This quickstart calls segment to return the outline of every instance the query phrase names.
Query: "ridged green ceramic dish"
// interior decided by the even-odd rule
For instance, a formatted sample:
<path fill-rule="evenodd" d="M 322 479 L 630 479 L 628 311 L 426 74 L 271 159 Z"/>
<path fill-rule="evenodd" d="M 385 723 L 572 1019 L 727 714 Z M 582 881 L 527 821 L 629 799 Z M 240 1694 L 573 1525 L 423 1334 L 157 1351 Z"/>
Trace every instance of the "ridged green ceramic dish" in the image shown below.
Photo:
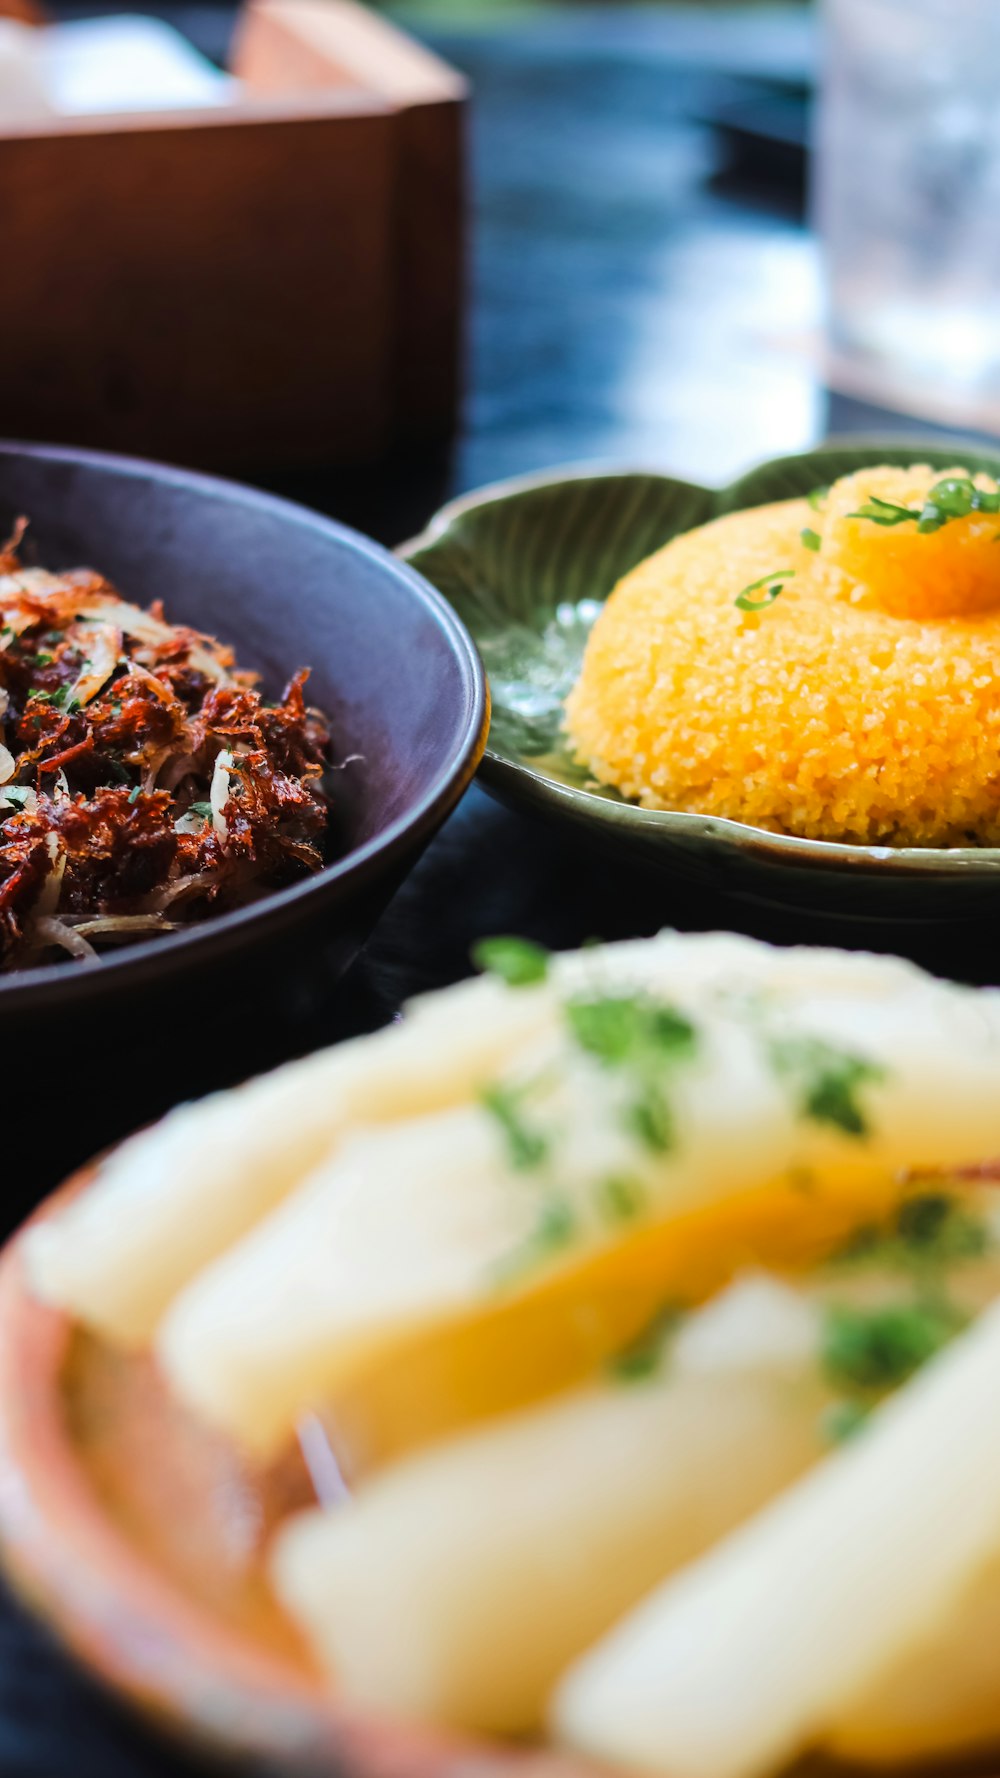
<path fill-rule="evenodd" d="M 958 462 L 1000 477 L 1000 451 L 896 439 L 835 441 L 816 451 L 766 462 L 723 489 L 709 489 L 661 474 L 581 468 L 500 483 L 447 505 L 402 553 L 453 605 L 475 637 L 490 679 L 493 718 L 480 776 L 503 799 L 572 822 L 617 853 L 622 863 L 640 860 L 718 891 L 833 918 L 898 921 L 956 921 L 1000 903 L 1000 849 L 878 848 L 779 836 L 735 821 L 636 807 L 589 778 L 567 753 L 561 734 L 562 703 L 576 676 L 590 626 L 618 578 L 670 538 L 727 511 L 797 496 L 862 466 L 886 462 L 946 468 Z"/>

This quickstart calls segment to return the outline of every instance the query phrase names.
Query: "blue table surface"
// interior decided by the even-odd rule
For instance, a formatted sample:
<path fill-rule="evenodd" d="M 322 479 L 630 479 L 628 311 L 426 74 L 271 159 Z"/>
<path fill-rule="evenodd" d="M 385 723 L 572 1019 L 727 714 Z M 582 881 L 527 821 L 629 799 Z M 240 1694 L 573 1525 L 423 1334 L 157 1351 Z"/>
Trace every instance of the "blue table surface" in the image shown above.
<path fill-rule="evenodd" d="M 447 493 L 547 465 L 592 458 L 666 467 L 697 479 L 721 482 L 762 456 L 807 446 L 829 431 L 901 429 L 891 416 L 828 395 L 796 342 L 819 319 L 818 253 L 792 187 L 730 162 L 720 136 L 704 120 L 734 83 L 766 79 L 801 88 L 810 80 L 815 47 L 810 16 L 787 6 L 680 8 L 587 5 L 518 12 L 492 24 L 470 0 L 470 23 L 451 11 L 445 24 L 413 3 L 399 12 L 473 79 L 472 250 L 468 396 L 460 438 L 447 461 L 386 466 L 374 475 L 316 477 L 297 492 L 392 543 L 413 532 Z M 331 1032 L 377 1023 L 409 993 L 462 975 L 472 939 L 491 930 L 520 930 L 559 945 L 706 920 L 705 910 L 672 901 L 662 885 L 622 888 L 615 875 L 568 840 L 496 805 L 474 788 L 389 908 L 340 997 Z M 154 1778 L 201 1769 L 191 1754 L 161 1742 L 95 1690 L 11 1601 L 0 1598 L 0 1774 L 5 1778 Z M 232 14 L 222 5 L 168 5 L 160 9 L 210 53 L 222 53 Z M 57 12 L 97 10 L 66 0 Z"/>

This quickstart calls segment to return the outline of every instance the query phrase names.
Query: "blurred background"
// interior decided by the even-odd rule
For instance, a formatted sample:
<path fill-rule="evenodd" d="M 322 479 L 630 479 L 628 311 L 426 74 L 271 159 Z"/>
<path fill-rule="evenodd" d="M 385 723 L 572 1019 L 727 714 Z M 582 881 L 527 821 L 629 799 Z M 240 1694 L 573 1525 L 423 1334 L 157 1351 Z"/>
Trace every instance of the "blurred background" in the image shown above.
<path fill-rule="evenodd" d="M 444 494 L 553 463 L 611 457 L 721 482 L 762 456 L 799 449 L 831 431 L 940 429 L 991 436 L 1000 431 L 1000 250 L 995 222 L 1000 156 L 992 97 L 1000 67 L 1000 10 L 992 0 L 740 0 L 645 0 L 396 0 L 380 13 L 468 79 L 460 344 L 461 400 L 424 429 L 349 449 L 313 450 L 308 464 L 277 460 L 265 426 L 237 467 L 396 541 L 415 529 Z M 225 64 L 237 14 L 227 0 L 161 0 L 149 11 L 172 25 L 213 65 Z M 51 0 L 46 18 L 71 22 L 115 10 L 97 0 Z M 443 390 L 452 346 L 442 334 L 423 366 Z M 193 412 L 190 439 L 171 436 L 169 455 L 198 458 L 200 430 Z M 350 245 L 344 242 L 339 277 L 351 278 Z M 434 172 L 424 195 L 433 215 Z M 313 384 L 306 359 L 295 374 Z"/>
<path fill-rule="evenodd" d="M 760 458 L 803 449 L 832 433 L 1000 435 L 1000 0 L 537 0 L 402 0 L 371 10 L 332 0 L 160 0 L 143 11 L 177 35 L 154 41 L 131 0 L 0 0 L 25 22 L 0 31 L 0 203 L 8 270 L 0 285 L 0 330 L 7 349 L 0 389 L 0 434 L 85 442 L 218 467 L 299 497 L 394 544 L 415 533 L 446 496 L 504 477 L 585 459 L 656 468 L 721 485 Z M 471 936 L 491 931 L 547 932 L 556 907 L 562 935 L 652 929 L 665 912 L 580 856 L 473 790 L 382 921 L 345 998 L 348 1023 L 377 1022 L 406 993 L 464 971 Z M 161 1778 L 192 1768 L 106 1704 L 0 1595 L 0 1766 L 6 1778 Z"/>

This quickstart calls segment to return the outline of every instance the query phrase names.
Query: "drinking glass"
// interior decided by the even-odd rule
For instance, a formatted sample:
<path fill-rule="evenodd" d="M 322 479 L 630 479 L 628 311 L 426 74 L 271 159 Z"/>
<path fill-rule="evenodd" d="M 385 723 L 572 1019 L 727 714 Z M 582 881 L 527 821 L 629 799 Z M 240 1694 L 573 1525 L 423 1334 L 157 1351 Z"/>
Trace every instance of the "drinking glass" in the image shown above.
<path fill-rule="evenodd" d="M 814 197 L 824 256 L 829 340 L 834 356 L 868 363 L 883 374 L 946 393 L 989 399 L 1000 396 L 1000 0 L 823 0 L 821 80 L 815 155 Z"/>

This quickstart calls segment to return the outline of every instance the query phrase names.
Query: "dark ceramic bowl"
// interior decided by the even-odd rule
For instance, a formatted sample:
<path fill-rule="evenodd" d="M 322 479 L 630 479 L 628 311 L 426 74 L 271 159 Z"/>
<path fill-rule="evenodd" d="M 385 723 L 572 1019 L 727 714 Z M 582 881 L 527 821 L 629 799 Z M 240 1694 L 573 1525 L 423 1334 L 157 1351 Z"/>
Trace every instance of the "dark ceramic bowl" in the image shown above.
<path fill-rule="evenodd" d="M 25 557 L 53 569 L 85 564 L 104 572 L 125 596 L 142 605 L 162 598 L 169 618 L 205 629 L 235 647 L 240 665 L 258 670 L 273 696 L 299 666 L 310 666 L 309 695 L 331 718 L 336 760 L 355 756 L 337 777 L 336 860 L 316 875 L 232 913 L 106 955 L 97 963 L 65 964 L 0 976 L 0 1054 L 4 1055 L 5 1147 L 19 1139 L 24 1162 L 15 1192 L 7 1166 L 0 1217 L 6 1226 L 50 1183 L 101 1146 L 180 1099 L 229 1082 L 329 1035 L 329 990 L 348 965 L 394 888 L 465 789 L 483 750 L 488 703 L 478 655 L 460 620 L 417 573 L 364 537 L 309 511 L 250 489 L 170 468 L 74 450 L 0 444 L 0 533 L 22 512 L 30 517 Z"/>

